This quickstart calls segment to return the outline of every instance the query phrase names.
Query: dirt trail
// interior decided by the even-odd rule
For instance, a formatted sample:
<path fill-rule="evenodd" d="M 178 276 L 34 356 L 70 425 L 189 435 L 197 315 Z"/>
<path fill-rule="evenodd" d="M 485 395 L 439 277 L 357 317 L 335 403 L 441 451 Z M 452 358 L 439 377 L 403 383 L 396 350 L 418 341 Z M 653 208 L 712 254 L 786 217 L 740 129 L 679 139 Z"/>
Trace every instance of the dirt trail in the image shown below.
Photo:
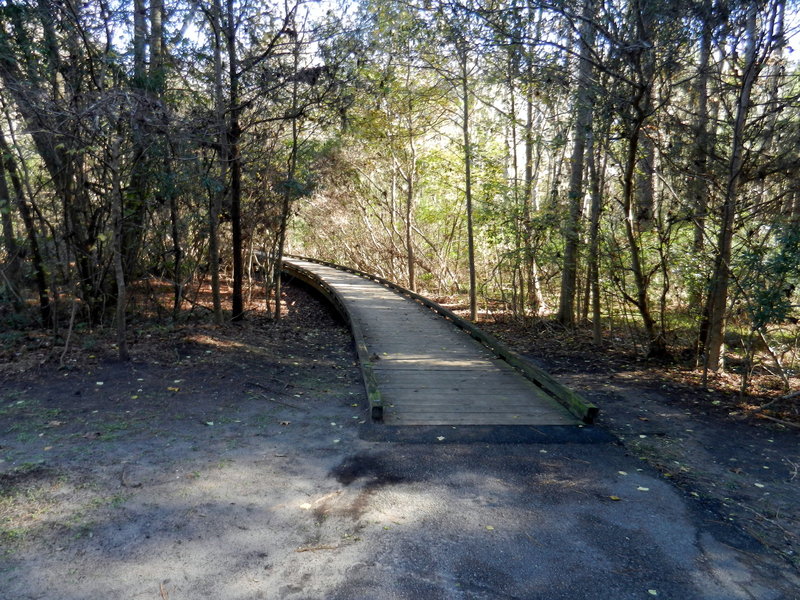
<path fill-rule="evenodd" d="M 639 458 L 632 448 L 610 443 L 523 444 L 463 443 L 456 428 L 410 443 L 370 442 L 363 392 L 348 333 L 316 300 L 290 287 L 292 311 L 279 326 L 254 317 L 244 327 L 187 326 L 133 343 L 134 362 L 123 366 L 95 350 L 83 350 L 70 371 L 46 367 L 20 374 L 4 369 L 0 405 L 0 598 L 66 600 L 93 598 L 181 599 L 432 598 L 662 598 L 773 599 L 796 598 L 800 583 L 795 572 L 709 502 L 700 500 Z M 618 390 L 607 391 L 609 426 L 625 411 L 614 405 Z M 650 421 L 637 421 L 646 427 L 661 427 L 655 406 L 643 406 Z M 768 492 L 774 482 L 760 478 Z"/>

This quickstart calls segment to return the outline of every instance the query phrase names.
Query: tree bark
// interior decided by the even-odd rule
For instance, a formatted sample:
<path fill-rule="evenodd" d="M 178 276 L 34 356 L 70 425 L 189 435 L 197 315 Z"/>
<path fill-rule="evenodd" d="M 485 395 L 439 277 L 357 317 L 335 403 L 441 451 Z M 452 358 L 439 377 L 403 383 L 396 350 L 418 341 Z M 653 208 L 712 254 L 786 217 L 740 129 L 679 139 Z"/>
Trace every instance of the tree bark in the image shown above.
<path fill-rule="evenodd" d="M 538 273 L 538 262 L 532 244 L 534 238 L 533 221 L 533 215 L 539 209 L 534 182 L 535 175 L 538 171 L 538 157 L 536 166 L 534 166 L 534 118 L 533 113 L 534 95 L 532 59 L 528 56 L 527 67 L 526 115 L 525 128 L 525 157 L 524 206 L 523 211 L 525 238 L 525 250 L 527 285 L 532 314 L 537 317 L 545 308 L 545 304 Z"/>
<path fill-rule="evenodd" d="M 243 295 L 243 245 L 241 215 L 241 168 L 242 164 L 240 150 L 241 127 L 240 122 L 241 107 L 239 101 L 240 77 L 236 44 L 235 0 L 227 0 L 227 22 L 226 35 L 229 69 L 229 124 L 227 137 L 228 141 L 228 157 L 230 169 L 230 188 L 233 270 L 232 311 L 232 321 L 239 321 L 244 318 Z"/>
<path fill-rule="evenodd" d="M 123 194 L 120 179 L 120 139 L 116 136 L 111 143 L 112 196 L 111 201 L 111 213 L 113 225 L 113 239 L 114 255 L 113 260 L 117 290 L 116 307 L 116 333 L 118 352 L 118 356 L 121 361 L 129 361 L 130 357 L 127 347 L 126 334 L 126 316 L 127 294 L 123 256 Z"/>
<path fill-rule="evenodd" d="M 218 179 L 215 187 L 209 189 L 209 210 L 208 215 L 209 237 L 209 261 L 214 321 L 216 325 L 221 325 L 223 320 L 220 289 L 219 220 L 225 188 L 228 155 L 227 142 L 227 126 L 225 120 L 222 53 L 222 10 L 220 0 L 213 0 L 211 10 L 207 12 L 212 30 L 213 42 L 214 84 L 213 94 L 214 100 L 214 109 L 217 133 L 217 139 L 220 147 L 217 151 L 218 167 Z"/>
<path fill-rule="evenodd" d="M 407 179 L 405 210 L 405 239 L 408 283 L 410 291 L 416 291 L 416 281 L 415 254 L 413 240 L 413 223 L 412 225 L 415 188 L 416 159 L 412 151 L 412 156 L 409 167 L 409 171 Z"/>
<path fill-rule="evenodd" d="M 286 235 L 295 185 L 299 136 L 299 128 L 297 112 L 298 104 L 298 89 L 299 83 L 295 75 L 292 85 L 291 128 L 292 133 L 290 154 L 287 166 L 287 175 L 282 197 L 280 221 L 279 226 L 275 261 L 274 282 L 275 297 L 274 308 L 274 320 L 281 320 L 281 275 Z M 299 69 L 300 47 L 300 40 L 295 36 L 293 52 L 293 71 L 296 76 Z"/>
<path fill-rule="evenodd" d="M 168 201 L 170 213 L 170 220 L 173 258 L 174 262 L 173 273 L 173 319 L 177 319 L 180 311 L 183 299 L 183 285 L 182 264 L 183 252 L 181 247 L 180 228 L 180 221 L 177 197 L 173 190 L 170 189 L 168 195 Z"/>
<path fill-rule="evenodd" d="M 636 225 L 638 232 L 652 231 L 654 225 L 655 205 L 654 171 L 655 155 L 655 144 L 651 137 L 643 129 L 640 144 L 640 153 L 637 163 L 635 182 L 636 208 Z"/>
<path fill-rule="evenodd" d="M 590 138 L 589 151 L 589 169 L 591 196 L 588 266 L 588 286 L 591 291 L 591 301 L 592 323 L 593 343 L 599 346 L 602 342 L 599 267 L 600 236 L 599 227 L 602 208 L 601 177 L 597 164 L 597 158 L 594 146 L 594 135 Z"/>
<path fill-rule="evenodd" d="M 0 153 L 2 160 L 2 165 L 0 169 L 0 175 L 4 182 L 6 173 L 11 180 L 17 206 L 25 228 L 34 268 L 38 296 L 41 321 L 44 327 L 49 327 L 53 322 L 53 317 L 49 290 L 47 285 L 46 272 L 39 244 L 32 212 L 25 197 L 24 188 L 17 172 L 17 168 L 11 151 L 0 129 Z"/>
<path fill-rule="evenodd" d="M 705 224 L 708 207 L 708 158 L 710 153 L 708 95 L 709 68 L 712 41 L 711 0 L 704 0 L 702 5 L 703 9 L 700 41 L 698 71 L 694 84 L 695 104 L 696 114 L 694 128 L 695 141 L 692 153 L 692 167 L 693 173 L 689 181 L 689 193 L 694 209 L 693 229 L 694 233 L 693 244 L 693 251 L 699 260 L 705 245 Z M 701 298 L 698 292 L 693 296 L 694 304 Z"/>
<path fill-rule="evenodd" d="M 751 4 L 748 8 L 746 27 L 747 33 L 747 42 L 744 59 L 742 83 L 737 101 L 730 157 L 728 163 L 727 178 L 722 208 L 722 219 L 717 242 L 717 247 L 704 324 L 705 332 L 705 353 L 704 368 L 717 371 L 723 368 L 722 360 L 724 344 L 725 321 L 730 277 L 730 263 L 737 206 L 737 195 L 744 159 L 744 134 L 748 116 L 751 106 L 751 96 L 755 80 L 762 65 L 757 59 L 757 5 Z"/>
<path fill-rule="evenodd" d="M 0 78 L 13 99 L 27 127 L 37 151 L 53 183 L 56 197 L 60 200 L 65 232 L 64 238 L 74 257 L 81 295 L 88 308 L 91 322 L 98 323 L 102 312 L 105 281 L 101 257 L 95 252 L 97 237 L 96 215 L 92 209 L 85 179 L 85 157 L 79 150 L 80 138 L 70 127 L 72 120 L 64 120 L 61 112 L 53 113 L 52 102 L 64 102 L 59 85 L 62 64 L 51 12 L 45 3 L 41 3 L 36 14 L 42 33 L 47 59 L 44 65 L 37 64 L 37 55 L 31 51 L 34 45 L 18 12 L 14 11 L 0 15 L 0 19 L 11 18 L 11 24 L 2 23 L 3 28 L 7 26 L 12 33 L 0 36 Z M 71 90 L 70 85 L 81 86 L 70 80 L 65 87 Z M 69 101 L 78 101 L 72 96 Z M 73 36 L 78 33 L 70 31 Z"/>
<path fill-rule="evenodd" d="M 711 138 L 709 128 L 709 73 L 712 39 L 712 9 L 711 0 L 704 0 L 701 6 L 702 11 L 699 17 L 702 21 L 699 44 L 699 59 L 693 92 L 695 97 L 694 101 L 695 119 L 693 131 L 695 139 L 691 156 L 691 171 L 687 189 L 693 212 L 693 237 L 692 252 L 695 264 L 701 265 L 704 260 L 706 229 L 709 201 L 709 182 L 708 163 L 711 152 Z M 704 301 L 705 278 L 693 282 L 689 290 L 688 305 L 694 314 L 702 316 L 702 308 Z M 704 345 L 704 339 L 698 339 L 694 345 L 697 350 Z"/>
<path fill-rule="evenodd" d="M 579 233 L 583 202 L 583 177 L 586 142 L 591 130 L 593 117 L 592 96 L 592 78 L 593 70 L 591 55 L 595 34 L 593 23 L 594 10 L 594 0 L 584 0 L 579 40 L 580 47 L 575 100 L 576 117 L 572 152 L 570 162 L 570 177 L 568 194 L 569 214 L 564 233 L 565 242 L 557 319 L 561 324 L 569 326 L 574 325 L 577 268 L 580 238 Z"/>
<path fill-rule="evenodd" d="M 470 137 L 470 115 L 468 56 L 466 48 L 462 48 L 459 58 L 461 62 L 462 121 L 462 129 L 464 149 L 465 201 L 466 205 L 469 285 L 470 320 L 474 322 L 477 318 L 477 292 L 474 237 L 472 188 L 472 149 Z"/>
<path fill-rule="evenodd" d="M 0 216 L 2 224 L 4 244 L 8 258 L 3 270 L 5 283 L 10 287 L 11 294 L 14 298 L 13 304 L 15 311 L 21 310 L 23 306 L 20 295 L 21 271 L 21 249 L 16 240 L 12 217 L 12 198 L 8 186 L 5 170 L 5 160 L 0 160 Z M 0 285 L 4 282 L 0 280 Z"/>
<path fill-rule="evenodd" d="M 149 121 L 150 115 L 148 96 L 150 85 L 147 68 L 147 58 L 148 36 L 146 0 L 134 0 L 134 34 L 133 39 L 134 69 L 132 86 L 134 91 L 133 100 L 131 131 L 133 147 L 130 177 L 130 191 L 124 199 L 121 247 L 123 255 L 122 259 L 126 276 L 131 277 L 134 273 L 142 237 L 145 218 L 149 183 L 148 166 Z"/>

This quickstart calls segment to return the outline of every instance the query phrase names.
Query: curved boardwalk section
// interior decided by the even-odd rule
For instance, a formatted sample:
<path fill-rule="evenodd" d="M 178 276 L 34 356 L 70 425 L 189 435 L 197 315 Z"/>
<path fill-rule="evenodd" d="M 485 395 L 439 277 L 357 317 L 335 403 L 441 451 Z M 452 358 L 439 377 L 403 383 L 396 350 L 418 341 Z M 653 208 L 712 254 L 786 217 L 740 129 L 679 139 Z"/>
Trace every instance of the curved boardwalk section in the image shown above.
<path fill-rule="evenodd" d="M 487 348 L 429 309 L 381 284 L 335 268 L 297 259 L 284 259 L 290 271 L 310 273 L 335 293 L 354 330 L 361 360 L 369 362 L 365 371 L 368 392 L 383 408 L 382 418 L 386 424 L 401 425 L 570 425 L 580 422 L 570 412 Z"/>

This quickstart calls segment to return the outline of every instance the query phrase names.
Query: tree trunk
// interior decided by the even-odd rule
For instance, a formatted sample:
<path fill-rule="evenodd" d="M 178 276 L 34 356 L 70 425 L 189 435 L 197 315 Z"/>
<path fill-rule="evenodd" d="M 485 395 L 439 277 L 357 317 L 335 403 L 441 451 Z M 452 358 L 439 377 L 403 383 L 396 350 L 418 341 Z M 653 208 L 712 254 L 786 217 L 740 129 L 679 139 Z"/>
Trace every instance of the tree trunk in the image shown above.
<path fill-rule="evenodd" d="M 170 190 L 168 200 L 170 212 L 170 217 L 173 258 L 174 262 L 173 273 L 173 319 L 177 319 L 181 307 L 183 296 L 183 284 L 182 263 L 183 253 L 180 241 L 180 226 L 177 197 L 173 190 Z"/>
<path fill-rule="evenodd" d="M 628 142 L 628 152 L 623 179 L 624 227 L 629 246 L 631 261 L 631 269 L 636 287 L 636 297 L 631 299 L 638 310 L 642 319 L 648 341 L 648 357 L 657 358 L 662 358 L 668 355 L 664 338 L 657 328 L 656 322 L 652 315 L 649 299 L 649 280 L 644 271 L 642 264 L 642 253 L 638 237 L 634 198 L 635 192 L 635 174 L 643 117 L 640 116 L 636 123 L 632 124 L 631 131 Z M 639 95 L 636 101 L 641 101 L 643 96 Z M 645 94 L 645 90 L 641 89 L 639 94 Z"/>
<path fill-rule="evenodd" d="M 643 130 L 641 131 L 640 154 L 637 163 L 635 182 L 636 208 L 636 227 L 638 232 L 652 231 L 654 225 L 655 205 L 654 171 L 655 157 L 655 143 Z"/>
<path fill-rule="evenodd" d="M 3 269 L 4 281 L 0 281 L 0 286 L 4 283 L 9 286 L 11 294 L 14 298 L 13 304 L 15 312 L 21 310 L 23 306 L 21 295 L 21 250 L 16 240 L 12 218 L 12 200 L 5 174 L 5 160 L 0 160 L 0 216 L 2 224 L 4 244 L 8 259 Z"/>
<path fill-rule="evenodd" d="M 291 129 L 292 133 L 290 154 L 287 167 L 287 176 L 282 198 L 281 212 L 278 235 L 275 261 L 274 282 L 275 297 L 274 308 L 274 320 L 281 320 L 281 276 L 286 234 L 289 220 L 293 193 L 295 186 L 299 132 L 297 111 L 298 105 L 298 87 L 299 83 L 296 76 L 292 84 Z M 293 66 L 295 76 L 299 70 L 300 44 L 299 38 L 295 37 L 295 44 L 293 50 Z"/>
<path fill-rule="evenodd" d="M 651 358 L 665 358 L 669 357 L 664 336 L 652 314 L 649 297 L 650 276 L 646 273 L 643 263 L 644 254 L 640 245 L 639 206 L 636 187 L 637 177 L 636 173 L 640 158 L 640 148 L 642 143 L 643 129 L 652 108 L 653 83 L 655 76 L 655 59 L 653 46 L 650 42 L 650 22 L 643 2 L 636 5 L 636 34 L 642 45 L 631 57 L 631 62 L 635 69 L 635 75 L 630 103 L 630 111 L 627 135 L 627 153 L 623 174 L 623 204 L 625 232 L 629 247 L 632 272 L 636 289 L 635 297 L 626 296 L 627 300 L 636 306 L 641 317 L 647 338 L 647 356 Z"/>
<path fill-rule="evenodd" d="M 594 0 L 584 0 L 579 40 L 580 47 L 575 100 L 576 116 L 572 153 L 570 161 L 570 176 L 568 196 L 569 214 L 564 233 L 565 241 L 557 321 L 570 327 L 574 322 L 577 270 L 580 238 L 579 234 L 583 200 L 583 177 L 586 141 L 591 131 L 593 117 L 592 98 L 592 75 L 593 69 L 591 57 L 595 34 L 593 23 L 594 13 Z"/>
<path fill-rule="evenodd" d="M 214 107 L 218 141 L 220 146 L 217 151 L 218 165 L 218 179 L 216 187 L 209 189 L 209 211 L 208 215 L 209 235 L 209 256 L 212 298 L 214 319 L 215 324 L 221 325 L 223 321 L 220 288 L 219 230 L 219 220 L 225 188 L 228 155 L 227 142 L 227 126 L 225 120 L 225 112 L 223 88 L 222 39 L 222 10 L 220 0 L 213 0 L 211 9 L 208 14 L 212 30 L 213 40 L 214 74 Z"/>
<path fill-rule="evenodd" d="M 399 250 L 394 250 L 398 243 L 402 243 L 402 236 L 397 228 L 398 213 L 397 202 L 397 169 L 393 164 L 390 169 L 390 173 L 391 181 L 389 195 L 389 218 L 392 234 L 392 242 L 393 250 L 391 256 L 391 267 L 392 277 L 395 281 L 399 275 L 400 266 L 396 267 L 396 260 L 402 255 Z"/>
<path fill-rule="evenodd" d="M 472 173 L 472 150 L 470 138 L 470 118 L 468 56 L 466 49 L 462 49 L 460 53 L 461 68 L 462 114 L 462 129 L 464 148 L 465 202 L 466 206 L 468 256 L 470 320 L 475 321 L 477 317 L 477 290 L 473 222 Z"/>
<path fill-rule="evenodd" d="M 130 357 L 127 347 L 126 334 L 126 311 L 127 299 L 125 273 L 123 261 L 123 194 L 120 179 L 120 139 L 116 136 L 111 143 L 112 196 L 111 201 L 111 213 L 113 225 L 113 240 L 114 254 L 113 259 L 117 291 L 116 306 L 116 333 L 118 352 L 118 356 L 121 361 L 129 361 Z"/>
<path fill-rule="evenodd" d="M 601 178 L 597 163 L 597 158 L 594 146 L 594 136 L 590 138 L 589 157 L 589 169 L 591 196 L 589 243 L 588 285 L 591 289 L 591 303 L 593 343 L 599 346 L 602 342 L 601 315 L 599 273 L 599 227 L 602 208 Z"/>
<path fill-rule="evenodd" d="M 544 299 L 538 273 L 538 262 L 532 245 L 534 237 L 533 225 L 533 214 L 539 209 L 534 182 L 535 174 L 538 173 L 538 158 L 536 168 L 534 166 L 534 120 L 533 115 L 534 95 L 532 60 L 529 56 L 527 67 L 528 78 L 526 96 L 525 149 L 525 169 L 523 217 L 524 218 L 526 274 L 528 281 L 527 285 L 532 314 L 537 317 L 545 307 Z"/>
<path fill-rule="evenodd" d="M 164 87 L 164 52 L 163 29 L 163 10 L 164 12 L 163 0 L 150 0 L 150 61 L 149 70 L 150 88 L 159 96 Z"/>
<path fill-rule="evenodd" d="M 694 209 L 693 230 L 694 228 L 693 249 L 697 260 L 701 260 L 705 244 L 705 223 L 707 215 L 709 190 L 708 182 L 709 132 L 708 87 L 712 37 L 711 0 L 703 0 L 703 10 L 698 71 L 694 86 L 696 119 L 694 127 L 695 142 L 692 153 L 692 167 L 693 173 L 688 184 L 690 198 Z M 696 285 L 689 303 L 695 306 L 700 300 L 700 288 Z"/>
<path fill-rule="evenodd" d="M 49 327 L 53 322 L 50 295 L 47 284 L 45 267 L 39 244 L 32 212 L 25 197 L 24 189 L 18 174 L 13 155 L 0 129 L 0 155 L 2 162 L 0 169 L 0 176 L 4 182 L 6 173 L 11 180 L 17 206 L 25 228 L 34 268 L 39 304 L 41 320 L 43 327 Z"/>
<path fill-rule="evenodd" d="M 146 66 L 148 37 L 146 0 L 134 0 L 134 34 L 133 39 L 134 69 L 132 86 L 134 91 L 131 123 L 133 148 L 132 155 L 132 166 L 130 174 L 130 193 L 126 194 L 122 211 L 123 216 L 121 245 L 123 254 L 122 259 L 126 277 L 131 277 L 135 269 L 144 226 L 149 183 L 149 170 L 147 146 L 151 141 L 149 137 L 150 104 L 148 98 L 149 80 Z"/>
<path fill-rule="evenodd" d="M 240 142 L 241 135 L 239 94 L 240 74 L 238 68 L 236 41 L 235 0 L 227 0 L 227 26 L 226 33 L 229 69 L 229 106 L 228 149 L 231 181 L 230 186 L 233 270 L 232 311 L 232 322 L 244 319 L 243 294 L 243 245 L 241 215 L 241 165 Z"/>
<path fill-rule="evenodd" d="M 724 343 L 725 322 L 730 276 L 730 262 L 737 206 L 737 196 L 740 177 L 744 161 L 744 131 L 751 104 L 751 93 L 761 65 L 757 60 L 757 5 L 753 4 L 748 7 L 747 22 L 747 43 L 744 62 L 742 83 L 738 99 L 731 146 L 731 155 L 728 162 L 727 179 L 722 209 L 722 220 L 718 237 L 716 254 L 704 325 L 705 329 L 705 355 L 704 368 L 717 371 L 723 368 L 722 359 Z"/>
<path fill-rule="evenodd" d="M 706 243 L 706 223 L 710 199 L 709 194 L 709 183 L 708 162 L 712 149 L 709 127 L 709 73 L 712 39 L 712 7 L 711 0 L 703 0 L 701 17 L 702 21 L 699 52 L 698 72 L 694 82 L 695 108 L 696 114 L 694 128 L 695 141 L 692 150 L 692 160 L 690 177 L 688 183 L 687 190 L 693 210 L 693 238 L 692 251 L 694 262 L 698 267 L 705 262 L 704 252 Z M 701 318 L 704 301 L 704 290 L 707 286 L 707 281 L 704 276 L 693 282 L 689 290 L 688 303 L 691 312 Z M 699 362 L 699 350 L 704 346 L 705 340 L 699 337 L 694 344 Z"/>
<path fill-rule="evenodd" d="M 95 215 L 90 202 L 85 179 L 84 155 L 78 151 L 78 142 L 74 132 L 65 130 L 60 118 L 55 117 L 50 105 L 43 103 L 43 98 L 59 98 L 59 73 L 62 65 L 51 14 L 43 4 L 37 12 L 47 53 L 48 63 L 41 67 L 34 63 L 34 54 L 25 54 L 25 63 L 21 64 L 11 42 L 28 49 L 31 43 L 19 11 L 10 12 L 14 30 L 0 37 L 0 76 L 6 89 L 13 98 L 53 184 L 56 197 L 60 200 L 65 230 L 64 239 L 74 255 L 81 295 L 88 308 L 91 321 L 98 322 L 101 315 L 105 283 L 101 257 L 95 253 L 98 229 L 95 225 Z M 46 71 L 47 80 L 38 75 L 41 69 Z M 21 70 L 21 66 L 26 66 L 26 75 Z M 40 304 L 45 299 L 40 295 Z M 49 300 L 47 309 L 49 322 Z"/>

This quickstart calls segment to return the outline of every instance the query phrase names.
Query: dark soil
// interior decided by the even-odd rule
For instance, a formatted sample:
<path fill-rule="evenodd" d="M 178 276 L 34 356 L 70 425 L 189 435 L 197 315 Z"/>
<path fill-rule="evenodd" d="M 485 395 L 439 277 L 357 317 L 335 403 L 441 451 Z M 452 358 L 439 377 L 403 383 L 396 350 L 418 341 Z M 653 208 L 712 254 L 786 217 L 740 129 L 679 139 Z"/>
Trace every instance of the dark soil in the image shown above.
<path fill-rule="evenodd" d="M 122 519 L 122 508 L 142 487 L 163 486 L 172 478 L 202 486 L 210 468 L 214 475 L 233 472 L 237 460 L 268 443 L 268 455 L 279 462 L 291 461 L 292 451 L 281 450 L 285 441 L 324 424 L 327 432 L 345 427 L 353 434 L 367 413 L 358 403 L 363 389 L 348 330 L 328 306 L 302 289 L 290 286 L 285 289 L 285 314 L 278 323 L 253 310 L 243 324 L 209 325 L 207 312 L 188 322 L 166 327 L 145 321 L 136 323 L 130 344 L 131 362 L 118 361 L 111 330 L 76 331 L 60 368 L 61 346 L 53 350 L 46 332 L 31 331 L 19 338 L 0 368 L 0 554 L 23 560 L 43 544 L 64 552 L 106 522 Z M 338 435 L 313 436 L 317 446 L 330 445 Z M 139 538 L 151 537 L 144 530 Z"/>
<path fill-rule="evenodd" d="M 736 383 L 722 375 L 707 388 L 700 386 L 700 373 L 688 367 L 648 361 L 612 348 L 597 348 L 587 341 L 591 334 L 568 333 L 558 326 L 530 326 L 516 320 L 494 320 L 480 325 L 601 408 L 597 426 L 612 432 L 628 452 L 653 466 L 694 500 L 714 506 L 724 519 L 728 519 L 797 566 L 800 558 L 800 430 L 762 418 L 747 408 L 769 401 L 765 398 L 742 399 L 732 389 Z"/>

